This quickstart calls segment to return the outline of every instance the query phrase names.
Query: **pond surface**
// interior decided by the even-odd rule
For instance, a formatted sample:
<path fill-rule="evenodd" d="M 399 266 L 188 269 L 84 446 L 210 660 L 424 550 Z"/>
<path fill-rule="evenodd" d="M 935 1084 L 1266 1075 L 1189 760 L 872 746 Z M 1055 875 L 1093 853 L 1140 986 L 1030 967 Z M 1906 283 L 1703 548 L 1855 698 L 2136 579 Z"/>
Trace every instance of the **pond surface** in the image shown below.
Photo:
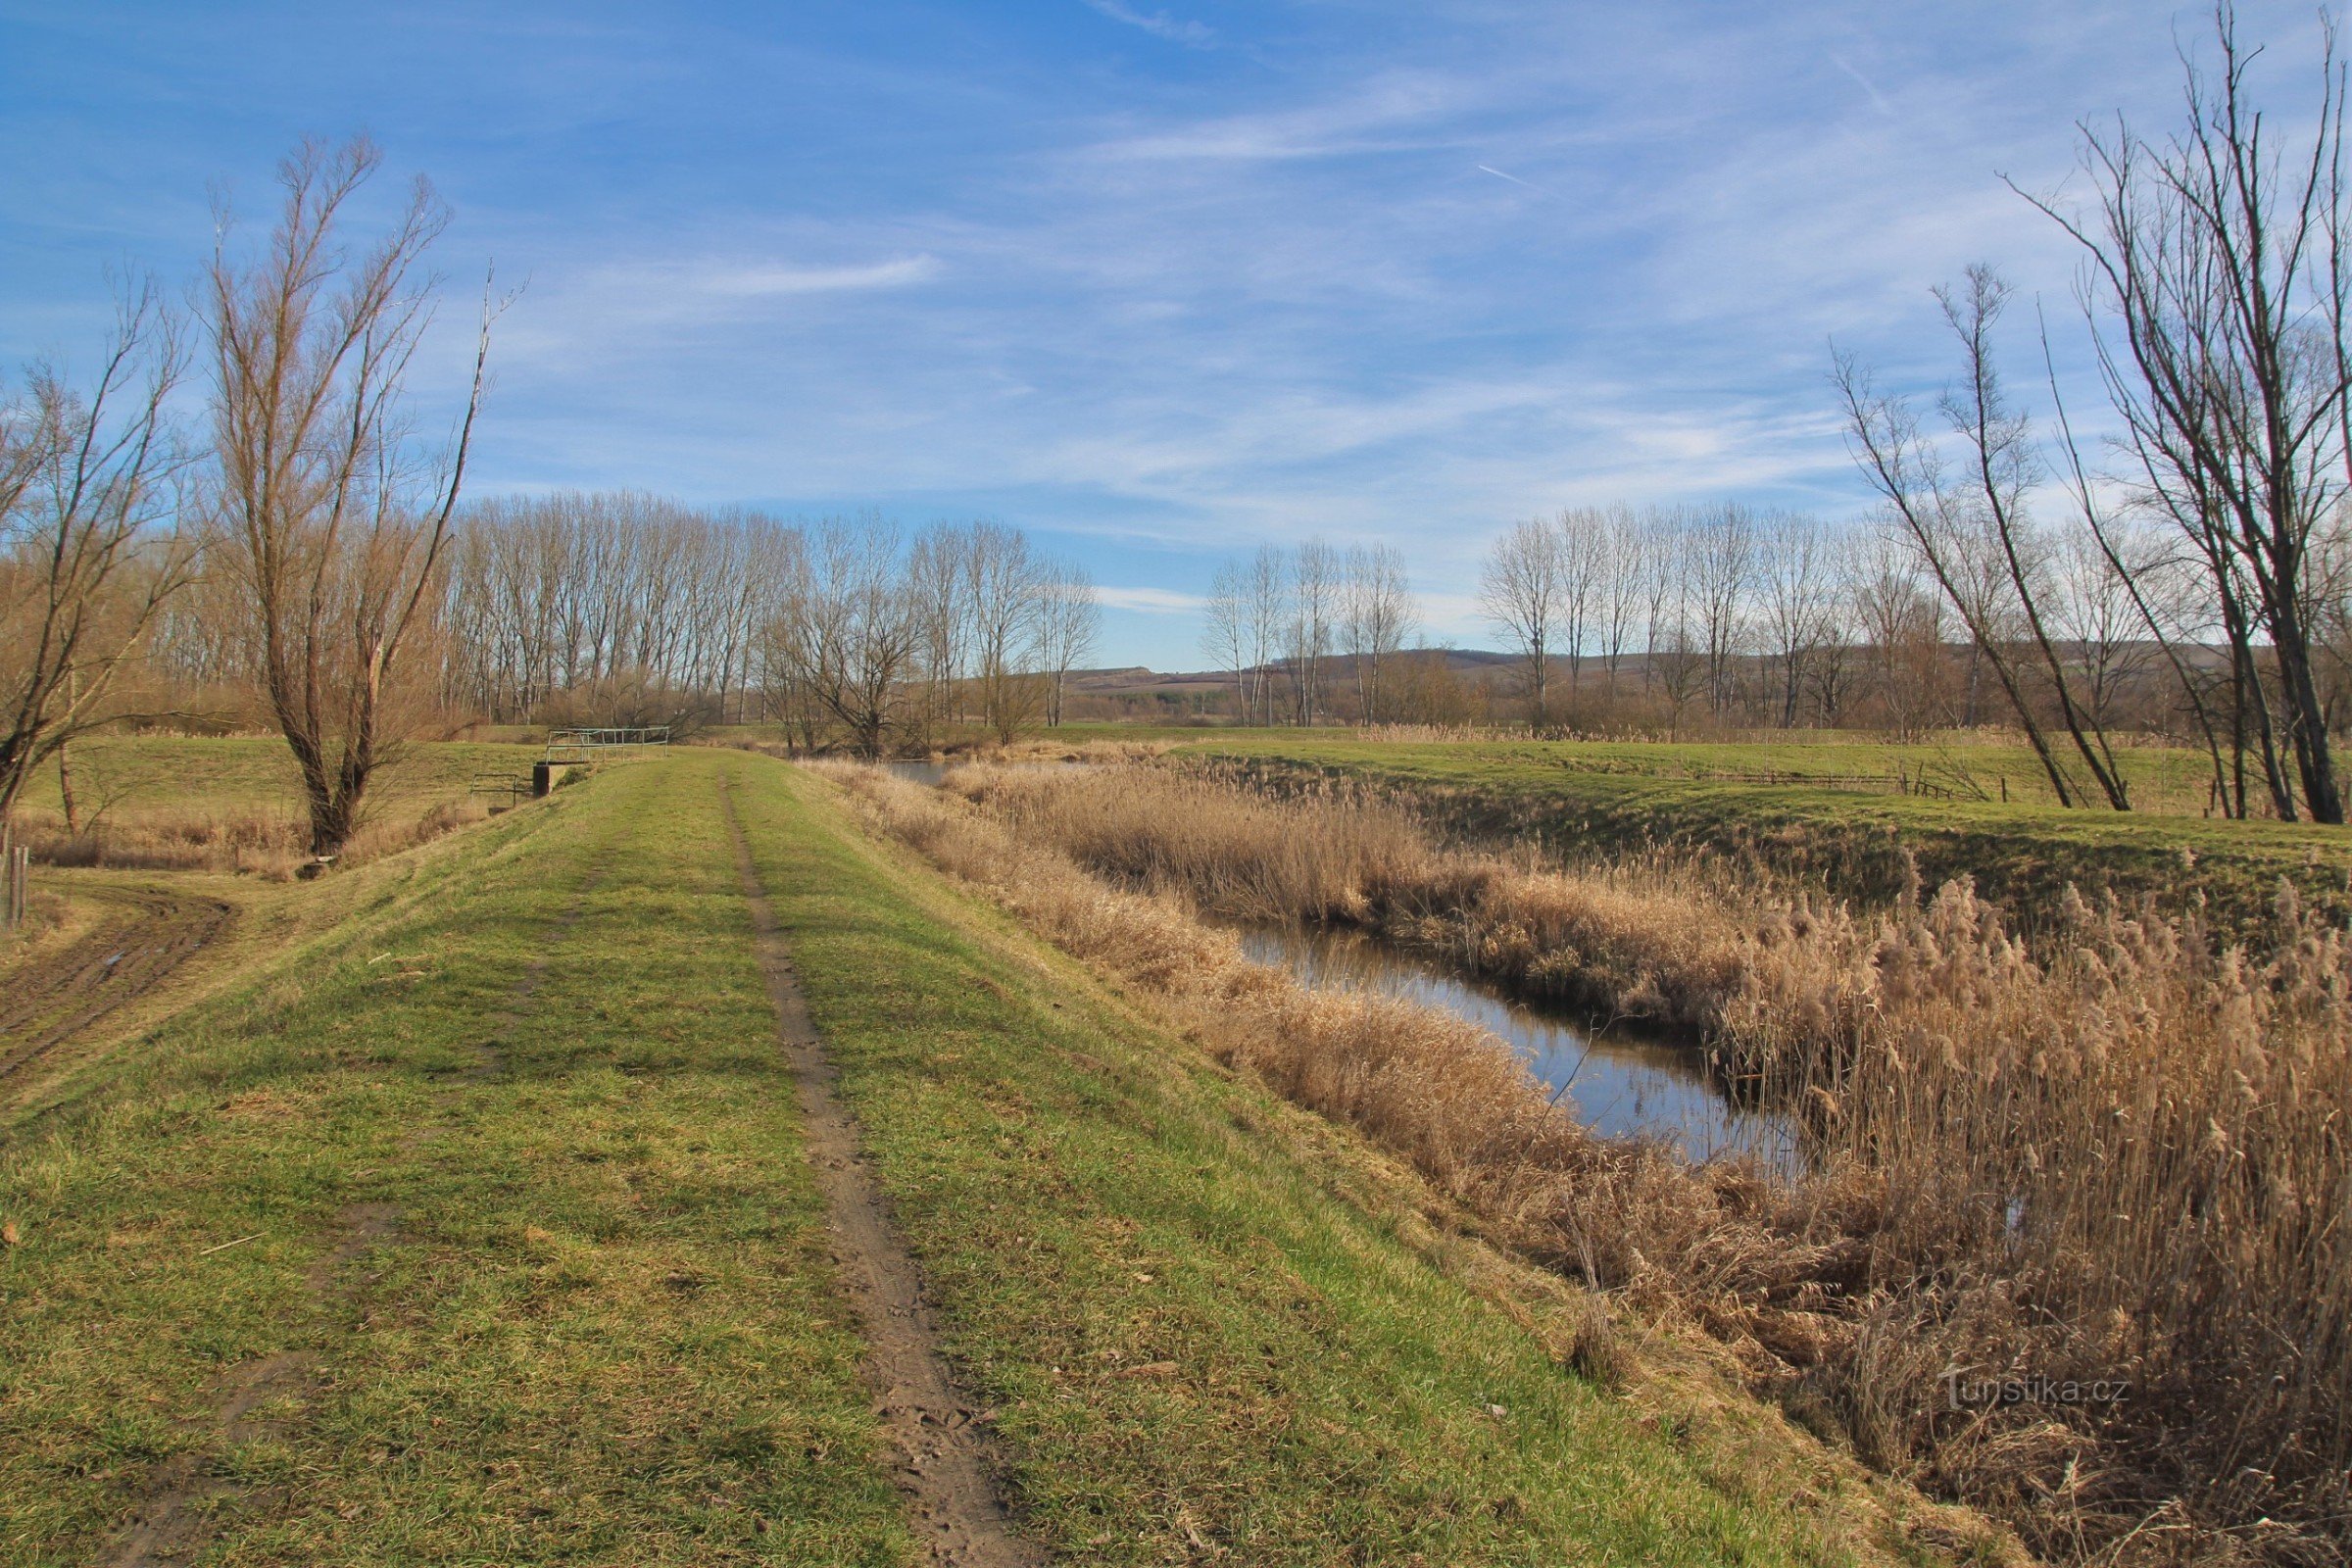
<path fill-rule="evenodd" d="M 943 760 L 892 760 L 880 764 L 893 776 L 927 786 L 938 786 L 943 782 L 947 765 Z"/>
<path fill-rule="evenodd" d="M 1580 1122 L 1601 1136 L 1660 1138 L 1693 1161 L 1742 1152 L 1784 1171 L 1797 1165 L 1792 1124 L 1782 1116 L 1734 1104 L 1705 1074 L 1696 1046 L 1649 1038 L 1614 1028 L 1593 1029 L 1572 1011 L 1515 999 L 1483 982 L 1466 979 L 1355 930 L 1254 924 L 1235 927 L 1250 959 L 1285 968 L 1312 988 L 1374 992 L 1404 998 L 1453 1013 L 1494 1032 L 1520 1053 L 1539 1079 Z"/>

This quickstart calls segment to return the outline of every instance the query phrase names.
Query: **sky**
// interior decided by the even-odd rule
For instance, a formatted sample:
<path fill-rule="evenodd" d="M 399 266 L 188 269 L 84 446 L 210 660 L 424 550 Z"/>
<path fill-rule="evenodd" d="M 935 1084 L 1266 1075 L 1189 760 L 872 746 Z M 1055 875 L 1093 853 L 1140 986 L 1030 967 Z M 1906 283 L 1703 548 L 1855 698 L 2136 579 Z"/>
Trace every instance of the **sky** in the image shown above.
<path fill-rule="evenodd" d="M 1028 3 L 0 3 L 0 363 L 87 363 L 108 323 L 109 278 L 143 270 L 179 288 L 213 249 L 217 200 L 236 219 L 231 247 L 267 230 L 275 164 L 301 137 L 373 136 L 386 154 L 375 212 L 423 172 L 455 211 L 434 257 L 451 296 L 416 388 L 429 411 L 459 392 L 483 270 L 523 290 L 498 324 L 473 494 L 622 486 L 806 516 L 874 507 L 907 523 L 994 516 L 1087 568 L 1104 591 L 1103 663 L 1200 667 L 1198 604 L 1220 562 L 1270 542 L 1388 543 L 1405 554 L 1433 642 L 1491 643 L 1474 607 L 1480 555 L 1511 521 L 1580 504 L 1742 501 L 1846 518 L 1868 507 L 1826 379 L 1833 340 L 1925 397 L 1952 366 L 1932 287 L 1992 261 L 2051 316 L 2078 422 L 2094 422 L 2068 242 L 2001 180 L 2070 199 L 2078 119 L 2122 114 L 2162 125 L 2179 105 L 2177 46 L 2204 24 L 2199 9 L 2071 0 L 1917 6 L 1548 0 L 1032 0 Z M 2241 4 L 2283 88 L 2301 89 L 2319 38 L 2311 7 Z"/>

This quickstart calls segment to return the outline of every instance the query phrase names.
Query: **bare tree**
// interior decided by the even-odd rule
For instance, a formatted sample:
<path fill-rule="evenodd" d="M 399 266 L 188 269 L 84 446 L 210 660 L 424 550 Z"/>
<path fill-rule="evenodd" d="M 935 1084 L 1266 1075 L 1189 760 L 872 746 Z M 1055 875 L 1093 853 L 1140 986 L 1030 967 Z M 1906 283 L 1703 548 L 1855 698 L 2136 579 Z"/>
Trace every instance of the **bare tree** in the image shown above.
<path fill-rule="evenodd" d="M 1595 623 L 1607 697 L 1615 701 L 1622 664 L 1639 617 L 1651 556 L 1655 549 L 1656 517 L 1654 511 L 1646 515 L 1621 504 L 1607 509 L 1602 533 Z"/>
<path fill-rule="evenodd" d="M 1833 638 L 1837 581 L 1829 547 L 1816 520 L 1803 514 L 1778 514 L 1765 519 L 1759 577 L 1760 623 L 1780 678 L 1778 723 L 1788 728 L 1796 723 L 1799 697 L 1812 679 L 1814 662 Z"/>
<path fill-rule="evenodd" d="M 808 538 L 796 580 L 765 629 L 770 661 L 786 674 L 789 697 L 826 714 L 845 731 L 852 749 L 862 758 L 879 759 L 887 754 L 892 734 L 904 725 L 907 676 L 914 670 L 922 640 L 921 610 L 899 567 L 897 527 L 871 514 L 853 518 L 832 517 L 819 523 Z"/>
<path fill-rule="evenodd" d="M 1047 683 L 1036 674 L 1041 602 L 1046 574 L 1023 533 L 1000 522 L 979 522 L 968 529 L 967 589 L 970 603 L 974 685 L 980 699 L 983 722 L 1005 744 L 1031 723 L 1045 704 Z"/>
<path fill-rule="evenodd" d="M 1562 612 L 1563 585 L 1558 533 L 1546 519 L 1534 518 L 1516 524 L 1499 537 L 1490 551 L 1481 578 L 1480 604 L 1490 621 L 1510 644 L 1520 662 L 1519 681 L 1527 702 L 1530 723 L 1540 731 L 1549 724 L 1549 662 Z"/>
<path fill-rule="evenodd" d="M 1298 547 L 1292 559 L 1288 659 L 1294 686 L 1294 722 L 1310 726 L 1324 710 L 1323 661 L 1331 654 L 1339 612 L 1342 583 L 1339 559 L 1329 545 L 1313 539 Z"/>
<path fill-rule="evenodd" d="M 73 738 L 122 716 L 120 676 L 138 653 L 166 601 L 188 581 L 188 540 L 171 525 L 177 458 L 170 444 L 164 410 L 183 366 L 173 326 L 148 286 L 122 300 L 115 334 L 86 395 L 50 365 L 33 366 L 23 402 L 0 408 L 0 823 L 6 822 L 34 768 L 55 756 L 71 801 L 63 760 Z"/>
<path fill-rule="evenodd" d="M 341 247 L 344 210 L 381 163 L 376 149 L 363 139 L 334 150 L 307 143 L 281 165 L 282 216 L 262 257 L 240 266 L 225 251 L 228 219 L 202 289 L 211 362 L 220 560 L 250 593 L 262 641 L 260 671 L 270 710 L 296 760 L 307 800 L 314 855 L 333 857 L 354 829 L 375 771 L 397 755 L 402 719 L 390 697 L 405 643 L 423 615 L 450 532 L 483 387 L 491 314 L 486 301 L 467 400 L 451 443 L 437 458 L 418 451 L 405 396 L 409 368 L 430 316 L 433 286 L 418 269 L 448 215 L 420 178 L 385 236 L 354 258 Z"/>
<path fill-rule="evenodd" d="M 1352 668 L 1359 720 L 1368 723 L 1379 723 L 1384 713 L 1383 677 L 1417 622 L 1402 555 L 1392 546 L 1352 547 L 1348 554 L 1342 597 L 1342 647 Z"/>
<path fill-rule="evenodd" d="M 1872 679 L 1887 728 L 1898 740 L 1914 740 L 1933 725 L 1944 697 L 1946 649 L 1944 599 L 1919 581 L 1916 549 L 1895 536 L 1901 525 L 1891 522 L 1861 548 L 1849 591 L 1867 650 Z"/>
<path fill-rule="evenodd" d="M 1275 717 L 1273 672 L 1283 627 L 1290 616 L 1290 575 L 1280 550 L 1271 545 L 1262 545 L 1251 558 L 1247 582 L 1247 620 L 1251 665 L 1255 673 L 1259 721 L 1272 726 Z"/>
<path fill-rule="evenodd" d="M 1072 671 L 1093 656 L 1101 630 L 1102 613 L 1099 598 L 1091 578 L 1077 563 L 1065 562 L 1050 570 L 1040 590 L 1038 647 L 1042 666 L 1050 681 L 1046 720 L 1054 728 L 1063 722 L 1066 684 Z"/>
<path fill-rule="evenodd" d="M 1965 290 L 1937 290 L 1947 320 L 1964 350 L 1963 377 L 1941 400 L 1941 410 L 1964 455 L 1961 478 L 1954 478 L 1902 401 L 1879 394 L 1849 354 L 1836 355 L 1833 376 L 1843 401 L 1857 460 L 1971 634 L 1975 658 L 1992 671 L 2062 806 L 2077 805 L 2081 790 L 2050 745 L 2014 649 L 2021 640 L 2036 652 L 2073 747 L 2115 810 L 2130 809 L 2128 790 L 2104 733 L 2090 724 L 2079 706 L 2041 610 L 2041 567 L 2025 510 L 2025 494 L 2040 473 L 2029 420 L 2011 407 L 1994 367 L 1989 338 L 2010 292 L 1988 269 L 1970 268 Z"/>
<path fill-rule="evenodd" d="M 1249 625 L 1248 579 L 1242 567 L 1230 562 L 1217 568 L 1207 602 L 1200 651 L 1218 666 L 1233 671 L 1238 723 L 1249 724 L 1253 713 L 1253 694 L 1249 682 L 1250 663 L 1250 643 Z"/>
<path fill-rule="evenodd" d="M 1740 659 L 1746 648 L 1757 563 L 1756 523 L 1753 514 L 1744 507 L 1729 504 L 1706 510 L 1689 520 L 1684 539 L 1696 629 L 1705 654 L 1710 701 L 1719 718 L 1734 705 Z"/>
<path fill-rule="evenodd" d="M 2111 127 L 2081 126 L 2082 164 L 2094 192 L 2088 211 L 2061 211 L 2053 200 L 2028 196 L 2082 247 L 2088 270 L 2085 306 L 2111 315 L 2119 336 L 2095 333 L 2110 393 L 2127 425 L 2130 446 L 2159 511 L 2180 522 L 2205 556 L 2225 617 L 2258 619 L 2276 674 L 2280 709 L 2305 806 L 2319 822 L 2345 820 L 2314 658 L 2308 574 L 2313 541 L 2352 476 L 2352 217 L 2344 162 L 2345 78 L 2332 23 L 2323 21 L 2324 48 L 2307 131 L 2284 145 L 2249 89 L 2248 72 L 2259 51 L 2240 48 L 2232 6 L 2223 3 L 2213 13 L 2220 66 L 2209 72 L 2184 54 L 2185 123 L 2161 142 L 2141 136 L 2120 118 Z M 2260 703 L 2261 672 L 2233 640 L 2240 700 Z M 2279 815 L 2296 815 L 2292 799 L 2279 800 Z"/>
<path fill-rule="evenodd" d="M 1602 597 L 1608 546 L 1606 516 L 1594 509 L 1572 509 L 1561 512 L 1553 521 L 1558 537 L 1560 626 L 1568 662 L 1569 702 L 1572 711 L 1580 697 L 1583 658 Z"/>

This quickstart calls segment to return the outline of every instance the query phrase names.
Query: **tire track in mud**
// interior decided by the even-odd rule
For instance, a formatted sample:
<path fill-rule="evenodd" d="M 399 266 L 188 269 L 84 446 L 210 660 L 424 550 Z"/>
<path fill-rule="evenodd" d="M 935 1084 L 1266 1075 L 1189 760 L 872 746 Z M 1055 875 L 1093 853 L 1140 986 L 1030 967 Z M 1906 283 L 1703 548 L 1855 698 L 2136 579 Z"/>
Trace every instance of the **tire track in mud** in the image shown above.
<path fill-rule="evenodd" d="M 14 1076 L 122 1005 L 152 990 L 203 947 L 218 940 L 234 921 L 234 907 L 220 901 L 152 889 L 93 889 L 96 896 L 134 910 L 127 923 L 111 922 L 9 975 L 6 996 L 0 998 L 0 1083 Z"/>
<path fill-rule="evenodd" d="M 260 1495 L 234 1481 L 210 1473 L 213 1462 L 233 1446 L 288 1430 L 294 1413 L 273 1418 L 255 1413 L 277 1399 L 309 1402 L 326 1386 L 316 1352 L 280 1350 L 237 1364 L 217 1375 L 205 1390 L 213 1404 L 208 1416 L 185 1424 L 201 1441 L 157 1467 L 129 1522 L 116 1531 L 95 1562 L 102 1568 L 164 1568 L 193 1556 L 214 1534 L 222 1505 Z M 487 1020 L 493 1027 L 475 1047 L 479 1059 L 438 1096 L 444 1107 L 458 1099 L 465 1085 L 505 1076 L 514 1030 L 522 1023 L 562 943 L 573 933 L 604 876 L 606 863 L 601 855 L 546 933 L 537 955 L 519 970 L 509 991 L 507 1005 Z M 303 1276 L 314 1299 L 354 1302 L 374 1275 L 337 1287 L 343 1268 L 370 1248 L 400 1244 L 399 1207 L 387 1202 L 354 1202 L 338 1212 L 334 1244 Z M 401 1149 L 410 1153 L 438 1135 L 439 1129 L 427 1122 L 403 1137 Z"/>
<path fill-rule="evenodd" d="M 920 1270 L 889 1222 L 886 1204 L 858 1152 L 856 1122 L 833 1091 L 834 1074 L 808 1013 L 773 909 L 758 873 L 730 786 L 721 785 L 721 801 L 754 931 L 756 952 L 776 1014 L 776 1035 L 793 1069 L 812 1169 L 825 1201 L 833 1259 L 865 1334 L 878 1413 L 901 1451 L 897 1479 L 911 1502 L 931 1562 L 962 1568 L 1035 1568 L 1047 1560 L 1043 1552 L 1017 1534 L 991 1477 L 994 1452 L 969 1401 L 957 1396 L 942 1354 L 935 1323 L 922 1296 Z"/>

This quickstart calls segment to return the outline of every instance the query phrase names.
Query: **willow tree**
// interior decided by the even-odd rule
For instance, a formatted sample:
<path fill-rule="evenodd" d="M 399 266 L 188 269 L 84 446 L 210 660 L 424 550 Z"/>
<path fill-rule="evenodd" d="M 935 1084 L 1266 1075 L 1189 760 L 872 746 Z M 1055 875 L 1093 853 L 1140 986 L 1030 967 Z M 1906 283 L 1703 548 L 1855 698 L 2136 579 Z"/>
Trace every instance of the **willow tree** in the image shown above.
<path fill-rule="evenodd" d="M 218 214 L 220 239 L 201 289 L 212 387 L 217 564 L 239 579 L 256 615 L 260 678 L 270 710 L 298 765 L 308 808 L 312 853 L 331 858 L 356 828 L 371 779 L 397 757 L 409 719 L 393 696 L 407 647 L 429 615 L 482 393 L 492 311 L 486 294 L 468 392 L 450 439 L 436 447 L 417 440 L 407 383 L 432 313 L 437 284 L 421 264 L 449 218 L 427 181 L 418 177 L 383 233 L 354 248 L 346 239 L 346 213 L 381 165 L 381 153 L 364 138 L 336 148 L 307 142 L 279 166 L 282 207 L 267 245 L 248 261 L 230 255 L 228 214 Z"/>

